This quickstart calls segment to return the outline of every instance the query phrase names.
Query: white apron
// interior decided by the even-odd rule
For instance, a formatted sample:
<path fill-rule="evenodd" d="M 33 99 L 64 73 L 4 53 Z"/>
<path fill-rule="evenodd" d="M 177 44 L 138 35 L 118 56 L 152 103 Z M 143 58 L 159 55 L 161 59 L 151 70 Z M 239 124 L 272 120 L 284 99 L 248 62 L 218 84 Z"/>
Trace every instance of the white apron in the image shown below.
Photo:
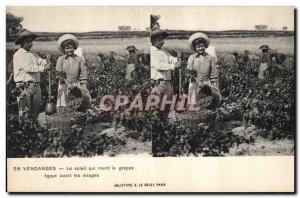
<path fill-rule="evenodd" d="M 66 107 L 68 105 L 68 101 L 67 101 L 69 90 L 66 84 L 62 84 L 62 86 L 59 82 L 58 84 L 58 88 L 57 101 L 57 108 L 60 107 Z M 77 85 L 77 86 L 81 88 L 79 81 Z"/>
<path fill-rule="evenodd" d="M 267 68 L 267 63 L 261 63 L 259 68 L 259 72 L 258 77 L 260 79 L 265 79 L 265 71 Z"/>
<path fill-rule="evenodd" d="M 190 79 L 188 93 L 188 105 L 195 105 L 193 106 L 197 105 L 200 99 L 199 94 L 200 88 L 197 82 L 198 81 L 192 82 L 191 81 L 191 77 Z M 212 86 L 210 81 L 206 81 L 206 85 Z"/>
<path fill-rule="evenodd" d="M 125 79 L 127 80 L 131 80 L 132 78 L 131 73 L 132 75 L 132 73 L 135 68 L 135 64 L 131 63 L 133 64 L 127 64 L 126 74 Z"/>

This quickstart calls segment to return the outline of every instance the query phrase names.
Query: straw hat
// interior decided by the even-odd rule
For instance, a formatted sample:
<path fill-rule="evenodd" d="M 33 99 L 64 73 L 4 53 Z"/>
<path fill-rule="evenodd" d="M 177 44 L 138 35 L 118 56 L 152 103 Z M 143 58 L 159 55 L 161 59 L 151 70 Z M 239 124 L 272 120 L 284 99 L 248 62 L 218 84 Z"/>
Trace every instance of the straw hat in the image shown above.
<path fill-rule="evenodd" d="M 271 50 L 268 45 L 262 45 L 258 48 L 263 50 L 264 49 Z"/>
<path fill-rule="evenodd" d="M 193 42 L 196 40 L 201 39 L 201 38 L 205 40 L 207 44 L 207 48 L 209 46 L 210 42 L 210 41 L 207 35 L 201 32 L 197 32 L 199 33 L 193 33 L 195 34 L 191 35 L 188 41 L 189 42 L 189 46 L 190 50 L 195 51 L 195 49 L 193 45 Z"/>
<path fill-rule="evenodd" d="M 20 31 L 18 37 L 18 38 L 15 42 L 16 45 L 19 45 L 23 39 L 31 37 L 33 40 L 37 38 L 37 35 L 31 32 L 26 29 L 24 29 Z"/>
<path fill-rule="evenodd" d="M 131 51 L 136 51 L 137 50 L 134 45 L 130 45 L 132 46 L 128 46 L 126 49 L 126 50 Z"/>
<path fill-rule="evenodd" d="M 79 44 L 78 40 L 74 35 L 70 34 L 65 34 L 63 35 L 59 38 L 57 42 L 57 46 L 60 52 L 64 53 L 64 49 L 62 47 L 62 43 L 68 40 L 73 40 L 75 44 L 75 51 L 78 48 Z"/>
<path fill-rule="evenodd" d="M 152 39 L 156 37 L 161 35 L 161 36 L 165 38 L 166 37 L 169 35 L 166 31 L 159 29 L 155 29 L 151 31 L 151 39 Z"/>
<path fill-rule="evenodd" d="M 236 51 L 234 51 L 230 54 L 237 55 L 238 55 L 238 52 Z"/>

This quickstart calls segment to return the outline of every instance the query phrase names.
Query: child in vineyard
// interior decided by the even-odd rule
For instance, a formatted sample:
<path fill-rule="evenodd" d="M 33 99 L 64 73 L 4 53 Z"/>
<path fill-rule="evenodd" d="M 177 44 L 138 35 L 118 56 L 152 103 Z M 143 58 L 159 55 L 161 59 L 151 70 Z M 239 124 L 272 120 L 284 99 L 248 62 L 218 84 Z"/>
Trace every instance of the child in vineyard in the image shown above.
<path fill-rule="evenodd" d="M 67 106 L 68 103 L 67 98 L 69 91 L 73 89 L 74 87 L 78 87 L 88 92 L 87 85 L 88 74 L 86 66 L 82 57 L 75 54 L 75 50 L 79 47 L 78 39 L 74 35 L 70 34 L 65 34 L 58 39 L 57 45 L 60 52 L 65 53 L 57 59 L 56 69 L 59 73 L 59 77 L 57 103 L 57 107 L 62 107 Z"/>
<path fill-rule="evenodd" d="M 199 100 L 199 92 L 204 85 L 209 85 L 219 91 L 218 83 L 219 79 L 219 73 L 216 64 L 216 59 L 205 51 L 208 47 L 210 43 L 209 37 L 203 33 L 199 32 L 192 35 L 189 39 L 189 46 L 191 50 L 197 52 L 190 56 L 188 60 L 187 69 L 196 73 L 195 79 L 191 79 L 189 88 L 188 97 L 189 105 L 194 104 L 192 105 L 197 105 Z"/>

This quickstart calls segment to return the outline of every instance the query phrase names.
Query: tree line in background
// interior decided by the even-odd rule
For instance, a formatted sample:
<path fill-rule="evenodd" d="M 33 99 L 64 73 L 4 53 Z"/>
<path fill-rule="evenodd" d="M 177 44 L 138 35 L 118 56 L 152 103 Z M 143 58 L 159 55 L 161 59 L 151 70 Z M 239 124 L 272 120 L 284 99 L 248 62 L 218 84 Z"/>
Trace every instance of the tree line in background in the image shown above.
<path fill-rule="evenodd" d="M 9 41 L 16 36 L 21 29 L 23 29 L 21 22 L 23 21 L 23 17 L 16 16 L 8 12 L 6 12 L 6 41 Z"/>
<path fill-rule="evenodd" d="M 141 37 L 149 37 L 149 28 L 143 31 L 132 30 L 131 26 L 124 25 L 122 26 L 118 26 L 118 31 L 99 31 L 76 33 L 72 33 L 80 39 L 101 39 L 120 38 Z M 229 30 L 227 31 L 201 31 L 212 37 L 216 37 L 220 38 L 222 37 L 226 38 L 231 37 L 258 37 L 279 36 L 294 36 L 294 31 L 277 31 L 239 30 Z M 23 16 L 16 16 L 6 11 L 6 41 L 10 42 L 14 41 L 17 37 L 17 33 L 23 28 L 21 23 L 23 20 Z M 170 35 L 167 39 L 187 39 L 191 35 L 197 31 L 172 30 L 171 30 L 168 31 Z M 36 32 L 40 37 L 36 40 L 45 41 L 52 41 L 56 40 L 60 37 L 62 33 L 37 32 Z M 154 15 L 151 15 L 151 26 L 156 23 L 158 16 Z"/>

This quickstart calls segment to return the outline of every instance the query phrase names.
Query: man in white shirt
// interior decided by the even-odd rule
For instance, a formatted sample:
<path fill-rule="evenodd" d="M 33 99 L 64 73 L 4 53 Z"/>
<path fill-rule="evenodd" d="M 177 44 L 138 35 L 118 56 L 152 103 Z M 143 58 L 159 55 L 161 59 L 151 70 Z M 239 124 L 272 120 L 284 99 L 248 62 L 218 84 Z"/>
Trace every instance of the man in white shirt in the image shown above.
<path fill-rule="evenodd" d="M 14 80 L 18 89 L 20 90 L 20 94 L 17 99 L 19 108 L 19 116 L 30 116 L 33 120 L 37 120 L 42 102 L 42 99 L 40 85 L 40 73 L 47 71 L 50 67 L 51 63 L 50 62 L 50 57 L 48 56 L 47 60 L 40 58 L 37 54 L 30 52 L 32 45 L 32 41 L 38 36 L 25 29 L 19 33 L 19 38 L 15 42 L 16 45 L 20 45 L 21 48 L 16 51 L 13 57 L 13 66 Z"/>
<path fill-rule="evenodd" d="M 171 71 L 182 66 L 182 62 L 177 60 L 177 58 L 172 56 L 165 50 L 161 49 L 164 44 L 164 39 L 168 36 L 167 32 L 159 29 L 155 29 L 151 31 L 151 44 L 152 42 L 150 62 L 151 66 L 151 80 L 155 82 L 155 87 L 153 88 L 152 93 L 160 96 L 167 95 L 169 102 L 172 98 L 173 94 L 173 88 L 171 82 Z M 161 120 L 167 120 L 170 110 L 166 109 L 161 112 Z"/>

